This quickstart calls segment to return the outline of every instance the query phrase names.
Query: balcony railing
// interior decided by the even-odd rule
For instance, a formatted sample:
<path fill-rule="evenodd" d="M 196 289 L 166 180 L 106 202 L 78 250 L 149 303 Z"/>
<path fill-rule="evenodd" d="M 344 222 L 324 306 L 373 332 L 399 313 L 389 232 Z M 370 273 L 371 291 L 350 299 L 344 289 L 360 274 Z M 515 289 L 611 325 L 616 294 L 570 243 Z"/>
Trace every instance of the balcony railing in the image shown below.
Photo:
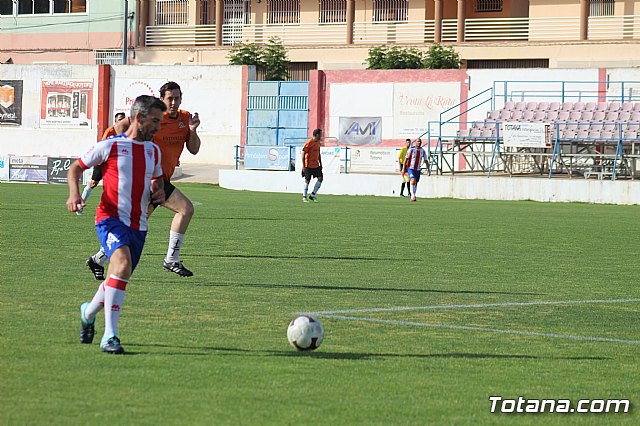
<path fill-rule="evenodd" d="M 576 41 L 580 39 L 579 17 L 550 17 L 548 18 L 470 18 L 465 21 L 464 35 L 467 42 L 505 41 Z M 242 24 L 235 23 L 223 25 L 223 44 L 228 46 L 240 43 L 265 43 L 272 37 L 279 37 L 285 45 L 343 45 L 347 43 L 347 25 L 343 23 L 320 24 L 316 23 L 282 24 Z M 435 23 L 432 19 L 419 21 L 355 22 L 353 26 L 353 43 L 357 45 L 368 44 L 410 44 L 429 43 L 435 40 Z M 204 25 L 188 26 L 170 25 L 172 26 L 147 26 L 146 31 L 146 46 L 198 46 L 215 45 L 215 25 Z M 640 15 L 590 17 L 588 23 L 589 40 L 613 40 L 640 39 Z M 442 42 L 453 42 L 457 41 L 457 19 L 444 19 L 442 23 Z"/>

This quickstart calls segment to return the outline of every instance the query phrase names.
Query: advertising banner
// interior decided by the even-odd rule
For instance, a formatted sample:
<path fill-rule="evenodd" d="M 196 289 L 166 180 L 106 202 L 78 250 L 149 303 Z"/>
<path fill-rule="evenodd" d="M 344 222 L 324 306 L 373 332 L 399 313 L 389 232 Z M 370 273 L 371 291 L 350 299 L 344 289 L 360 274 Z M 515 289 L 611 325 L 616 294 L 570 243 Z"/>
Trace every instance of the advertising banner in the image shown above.
<path fill-rule="evenodd" d="M 128 117 L 134 101 L 138 96 L 145 95 L 159 97 L 159 89 L 168 79 L 150 78 L 140 79 L 116 78 L 113 90 L 113 115 L 119 112 L 124 112 Z"/>
<path fill-rule="evenodd" d="M 377 145 L 381 143 L 382 139 L 381 117 L 339 117 L 339 131 L 338 142 L 342 145 Z"/>
<path fill-rule="evenodd" d="M 4 156 L 0 156 L 0 181 L 8 181 L 9 179 L 9 170 L 8 157 Z"/>
<path fill-rule="evenodd" d="M 287 146 L 268 147 L 264 146 L 246 146 L 244 150 L 244 169 L 250 169 L 273 170 L 289 170 L 290 166 L 290 148 Z"/>
<path fill-rule="evenodd" d="M 544 123 L 504 123 L 502 134 L 505 147 L 538 148 L 544 148 L 552 146 L 548 137 L 549 129 L 549 125 Z"/>
<path fill-rule="evenodd" d="M 320 153 L 323 171 L 323 174 L 339 174 L 341 170 L 341 147 L 321 147 Z M 298 146 L 296 149 L 295 159 L 296 157 L 296 171 L 302 171 L 302 147 Z"/>
<path fill-rule="evenodd" d="M 47 157 L 14 156 L 9 156 L 9 180 L 12 181 L 39 182 L 47 182 Z"/>
<path fill-rule="evenodd" d="M 91 128 L 92 124 L 92 108 L 93 80 L 42 80 L 41 107 L 40 127 L 71 128 Z"/>
<path fill-rule="evenodd" d="M 21 125 L 22 117 L 22 106 L 23 84 L 23 80 L 0 80 L 0 125 Z"/>
<path fill-rule="evenodd" d="M 394 136 L 399 138 L 404 137 L 415 138 L 427 132 L 429 121 L 440 121 L 440 113 L 457 104 L 460 98 L 460 83 L 430 82 L 428 83 L 395 83 L 393 99 L 394 119 Z M 453 129 L 454 133 L 458 126 L 456 122 Z M 443 130 L 443 134 L 447 134 L 447 130 Z"/>
<path fill-rule="evenodd" d="M 397 148 L 359 148 L 352 148 L 349 150 L 350 160 L 350 172 L 377 172 L 392 173 L 396 171 L 397 157 Z"/>
<path fill-rule="evenodd" d="M 61 157 L 48 157 L 47 168 L 48 182 L 53 183 L 67 183 L 67 173 L 71 165 L 75 160 L 75 158 Z"/>

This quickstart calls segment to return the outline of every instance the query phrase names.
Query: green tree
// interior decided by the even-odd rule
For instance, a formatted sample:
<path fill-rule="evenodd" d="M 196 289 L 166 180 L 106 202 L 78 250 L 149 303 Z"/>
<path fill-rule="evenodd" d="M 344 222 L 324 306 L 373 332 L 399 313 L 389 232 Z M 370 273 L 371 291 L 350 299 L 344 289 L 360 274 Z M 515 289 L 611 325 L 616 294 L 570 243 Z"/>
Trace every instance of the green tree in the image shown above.
<path fill-rule="evenodd" d="M 425 56 L 425 63 L 424 61 L 425 68 L 432 69 L 459 69 L 461 63 L 459 54 L 451 47 L 445 47 L 436 43 L 430 47 Z"/>
<path fill-rule="evenodd" d="M 288 68 L 290 61 L 288 60 L 286 50 L 278 37 L 269 38 L 267 45 L 260 45 L 252 43 L 243 44 L 239 44 L 233 47 L 228 54 L 229 64 L 234 65 L 255 65 L 258 71 L 264 72 L 265 80 L 272 81 L 279 81 L 288 79 Z"/>
<path fill-rule="evenodd" d="M 415 48 L 405 48 L 397 46 L 381 46 L 370 48 L 368 52 L 367 69 L 418 69 L 423 68 L 423 53 L 419 50 Z"/>

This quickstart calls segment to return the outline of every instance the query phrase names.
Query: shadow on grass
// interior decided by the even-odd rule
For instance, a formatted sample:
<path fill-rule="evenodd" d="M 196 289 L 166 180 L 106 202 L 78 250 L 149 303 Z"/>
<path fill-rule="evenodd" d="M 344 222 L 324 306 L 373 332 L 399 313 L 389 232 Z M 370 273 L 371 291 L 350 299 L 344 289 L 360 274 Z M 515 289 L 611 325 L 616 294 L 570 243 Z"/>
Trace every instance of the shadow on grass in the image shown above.
<path fill-rule="evenodd" d="M 411 259 L 409 260 L 405 258 L 387 258 L 365 257 L 326 256 L 306 255 L 295 256 L 277 255 L 255 255 L 233 254 L 191 254 L 190 252 L 189 257 L 218 258 L 258 259 L 272 259 L 295 260 L 331 260 L 354 261 L 393 261 L 391 262 L 414 261 Z M 152 253 L 146 252 L 146 256 L 163 256 L 167 253 Z"/>
<path fill-rule="evenodd" d="M 246 283 L 198 283 L 194 286 L 227 287 L 243 287 L 266 288 L 272 289 L 279 288 L 296 289 L 333 290 L 370 291 L 393 292 L 408 292 L 431 293 L 456 294 L 484 294 L 507 295 L 517 295 L 540 296 L 545 294 L 537 293 L 509 292 L 493 291 L 461 290 L 447 290 L 404 288 L 384 288 L 364 287 L 342 286 L 313 285 L 293 284 L 268 284 Z"/>
<path fill-rule="evenodd" d="M 155 344 L 142 344 L 128 343 L 129 347 L 150 348 L 164 348 L 176 350 L 197 350 L 198 352 L 136 352 L 132 354 L 154 354 L 188 356 L 204 356 L 211 355 L 214 351 L 217 355 L 230 356 L 264 356 L 287 357 L 307 357 L 320 359 L 341 360 L 369 360 L 389 358 L 408 359 L 518 359 L 544 360 L 597 361 L 609 360 L 612 358 L 591 356 L 577 357 L 561 357 L 514 354 L 463 353 L 406 354 L 392 353 L 328 352 L 322 350 L 303 352 L 292 350 L 266 350 L 220 347 Z"/>

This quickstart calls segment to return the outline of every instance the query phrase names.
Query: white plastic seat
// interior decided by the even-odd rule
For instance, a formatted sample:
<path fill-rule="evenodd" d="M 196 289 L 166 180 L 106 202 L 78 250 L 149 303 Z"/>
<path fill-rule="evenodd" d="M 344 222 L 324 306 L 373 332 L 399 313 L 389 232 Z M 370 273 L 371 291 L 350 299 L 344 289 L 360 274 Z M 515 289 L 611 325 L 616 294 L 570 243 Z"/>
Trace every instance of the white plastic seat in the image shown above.
<path fill-rule="evenodd" d="M 534 112 L 533 111 L 525 110 L 523 113 L 523 115 L 522 120 L 527 121 L 528 121 L 532 120 L 534 116 Z"/>
<path fill-rule="evenodd" d="M 618 118 L 619 114 L 617 110 L 615 111 L 607 111 L 605 118 L 606 121 L 614 121 L 618 120 Z"/>
<path fill-rule="evenodd" d="M 605 102 L 598 102 L 596 106 L 596 111 L 606 111 L 608 108 L 608 104 Z"/>
<path fill-rule="evenodd" d="M 538 109 L 538 103 L 536 102 L 527 102 L 526 107 L 526 108 L 524 109 L 533 111 Z"/>
<path fill-rule="evenodd" d="M 570 113 L 568 112 L 570 111 L 564 111 L 562 110 L 558 112 L 558 121 L 568 121 Z"/>
<path fill-rule="evenodd" d="M 551 102 L 548 109 L 554 111 L 559 111 L 561 106 L 559 102 Z"/>
<path fill-rule="evenodd" d="M 522 101 L 518 102 L 516 102 L 515 105 L 514 110 L 525 110 L 526 108 L 526 103 Z"/>
<path fill-rule="evenodd" d="M 630 112 L 620 111 L 617 120 L 620 121 L 628 121 L 630 118 L 631 114 Z"/>
<path fill-rule="evenodd" d="M 585 109 L 585 103 L 583 102 L 576 102 L 575 104 L 574 102 L 573 110 L 577 111 L 581 111 Z"/>
<path fill-rule="evenodd" d="M 633 103 L 629 102 L 623 102 L 620 108 L 621 113 L 622 112 L 631 112 L 633 109 Z"/>
<path fill-rule="evenodd" d="M 607 110 L 608 111 L 619 111 L 621 106 L 620 102 L 610 102 L 608 107 Z"/>
<path fill-rule="evenodd" d="M 510 118 L 515 121 L 521 120 L 523 117 L 524 112 L 521 110 L 514 110 L 512 113 Z"/>
<path fill-rule="evenodd" d="M 587 138 L 590 139 L 596 139 L 596 140 L 601 138 L 601 131 L 597 130 L 591 130 L 587 132 L 589 133 L 588 134 Z"/>
<path fill-rule="evenodd" d="M 595 102 L 587 102 L 585 105 L 584 110 L 587 111 L 593 111 L 595 110 L 597 105 L 596 104 Z"/>
<path fill-rule="evenodd" d="M 549 102 L 542 101 L 544 102 L 539 102 L 536 109 L 540 111 L 548 111 L 550 108 L 550 106 Z"/>
<path fill-rule="evenodd" d="M 570 111 L 573 110 L 573 102 L 563 102 L 561 109 L 566 111 Z"/>
<path fill-rule="evenodd" d="M 623 132 L 623 139 L 637 139 L 638 137 L 638 133 L 639 132 L 635 131 L 628 130 Z"/>
<path fill-rule="evenodd" d="M 593 119 L 594 113 L 593 111 L 582 111 L 580 120 L 583 121 L 590 121 Z"/>
<path fill-rule="evenodd" d="M 558 111 L 554 111 L 550 110 L 547 113 L 547 120 L 553 121 L 557 119 L 558 115 Z"/>
<path fill-rule="evenodd" d="M 571 111 L 569 116 L 569 120 L 574 121 L 578 121 L 580 120 L 582 116 L 582 112 L 580 111 Z"/>
<path fill-rule="evenodd" d="M 500 110 L 499 115 L 499 119 L 505 120 L 509 120 L 511 118 L 512 112 L 513 111 L 507 110 Z"/>
<path fill-rule="evenodd" d="M 546 111 L 537 111 L 534 113 L 533 120 L 542 121 L 546 120 L 547 119 L 547 115 Z"/>
<path fill-rule="evenodd" d="M 492 110 L 490 111 L 489 111 L 487 119 L 488 118 L 494 120 L 496 120 L 500 118 L 500 110 Z"/>
<path fill-rule="evenodd" d="M 593 116 L 592 121 L 604 121 L 605 119 L 606 113 L 603 111 L 595 111 Z"/>
<path fill-rule="evenodd" d="M 627 131 L 639 131 L 640 129 L 640 122 L 628 122 L 626 126 L 626 127 L 622 128 L 625 129 Z"/>
<path fill-rule="evenodd" d="M 515 102 L 509 101 L 508 102 L 507 101 L 502 109 L 509 110 L 513 110 L 515 105 Z"/>
<path fill-rule="evenodd" d="M 603 128 L 603 123 L 597 123 L 591 122 L 590 125 L 589 130 L 596 131 L 601 131 Z"/>

